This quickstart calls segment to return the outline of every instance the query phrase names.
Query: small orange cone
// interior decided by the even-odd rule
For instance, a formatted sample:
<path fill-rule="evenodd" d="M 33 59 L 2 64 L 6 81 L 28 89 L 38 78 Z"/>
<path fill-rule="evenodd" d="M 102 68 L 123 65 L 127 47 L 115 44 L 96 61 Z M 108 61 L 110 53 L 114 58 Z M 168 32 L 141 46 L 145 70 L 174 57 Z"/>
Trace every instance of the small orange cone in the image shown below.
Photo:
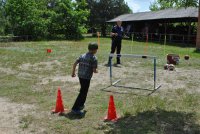
<path fill-rule="evenodd" d="M 111 95 L 110 98 L 109 103 L 107 116 L 103 119 L 105 120 L 114 121 L 117 121 L 118 118 L 116 112 L 114 101 L 113 95 Z"/>
<path fill-rule="evenodd" d="M 60 87 L 59 86 L 57 94 L 56 107 L 54 110 L 51 111 L 54 113 L 62 113 L 67 110 L 64 109 L 62 98 L 61 91 Z"/>

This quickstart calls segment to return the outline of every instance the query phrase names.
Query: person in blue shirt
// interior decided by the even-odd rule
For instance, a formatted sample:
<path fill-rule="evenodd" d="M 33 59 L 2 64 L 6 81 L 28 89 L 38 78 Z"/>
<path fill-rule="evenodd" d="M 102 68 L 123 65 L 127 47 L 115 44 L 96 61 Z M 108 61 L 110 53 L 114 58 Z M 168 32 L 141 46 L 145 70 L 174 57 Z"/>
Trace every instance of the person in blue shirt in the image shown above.
<path fill-rule="evenodd" d="M 122 25 L 122 21 L 120 20 L 117 21 L 117 25 L 116 25 L 112 28 L 111 35 L 112 40 L 111 47 L 111 52 L 109 53 L 114 54 L 116 49 L 117 51 L 116 53 L 120 55 L 118 56 L 117 57 L 117 64 L 121 64 L 120 60 L 121 46 L 123 35 L 123 31 L 124 33 L 123 27 L 120 25 Z M 110 63 L 110 58 L 108 63 L 109 65 Z"/>
<path fill-rule="evenodd" d="M 88 46 L 88 52 L 80 56 L 75 62 L 73 66 L 72 73 L 72 77 L 76 77 L 75 71 L 76 69 L 77 64 L 79 64 L 78 70 L 78 74 L 80 85 L 81 86 L 79 95 L 78 95 L 76 100 L 72 108 L 72 112 L 76 114 L 82 115 L 84 114 L 81 110 L 85 109 L 84 108 L 84 104 L 86 100 L 87 95 L 90 84 L 90 81 L 92 77 L 93 73 L 98 73 L 97 68 L 97 57 L 95 55 L 97 52 L 98 48 L 98 44 L 96 43 L 90 43 Z"/>

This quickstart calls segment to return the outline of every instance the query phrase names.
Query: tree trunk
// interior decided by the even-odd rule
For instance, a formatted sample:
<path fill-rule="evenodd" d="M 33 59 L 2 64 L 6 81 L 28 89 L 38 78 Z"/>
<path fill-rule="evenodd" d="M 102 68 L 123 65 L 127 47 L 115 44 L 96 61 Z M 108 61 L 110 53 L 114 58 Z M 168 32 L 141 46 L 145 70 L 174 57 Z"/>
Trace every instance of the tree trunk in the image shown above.
<path fill-rule="evenodd" d="M 106 37 L 106 23 L 105 23 L 101 25 L 101 30 L 103 38 L 104 37 Z"/>
<path fill-rule="evenodd" d="M 199 7 L 198 20 L 197 34 L 196 39 L 196 49 L 199 50 L 200 50 L 200 5 Z M 199 0 L 199 4 L 200 2 L 200 0 Z"/>

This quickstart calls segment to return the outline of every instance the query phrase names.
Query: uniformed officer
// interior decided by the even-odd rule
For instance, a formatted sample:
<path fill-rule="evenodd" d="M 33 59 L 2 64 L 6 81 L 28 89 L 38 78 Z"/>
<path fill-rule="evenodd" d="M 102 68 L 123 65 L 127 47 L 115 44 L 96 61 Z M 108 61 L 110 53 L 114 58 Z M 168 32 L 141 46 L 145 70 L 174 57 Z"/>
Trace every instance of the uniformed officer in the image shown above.
<path fill-rule="evenodd" d="M 112 38 L 111 51 L 110 53 L 113 54 L 115 53 L 115 50 L 117 50 L 117 54 L 119 54 L 117 57 L 117 64 L 121 64 L 120 59 L 121 46 L 123 33 L 123 27 L 120 25 L 122 25 L 122 21 L 120 20 L 118 20 L 117 22 L 117 26 L 116 24 L 112 29 L 111 36 Z M 110 65 L 110 62 L 109 63 Z"/>

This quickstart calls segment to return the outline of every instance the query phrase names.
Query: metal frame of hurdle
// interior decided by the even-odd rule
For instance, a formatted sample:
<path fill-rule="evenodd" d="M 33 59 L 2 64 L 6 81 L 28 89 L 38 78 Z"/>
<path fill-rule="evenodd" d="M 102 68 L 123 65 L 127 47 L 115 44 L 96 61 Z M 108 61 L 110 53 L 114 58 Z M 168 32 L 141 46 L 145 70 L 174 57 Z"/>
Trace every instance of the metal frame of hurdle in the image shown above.
<path fill-rule="evenodd" d="M 109 61 L 110 65 L 109 63 L 110 71 L 110 80 L 111 86 L 119 87 L 130 88 L 132 87 L 119 86 L 115 85 L 121 81 L 121 79 L 119 79 L 113 82 L 112 67 L 112 58 L 115 57 L 119 57 L 117 56 L 122 57 L 137 58 L 149 59 L 153 59 L 154 71 L 154 76 L 153 74 L 154 81 L 154 85 L 153 90 L 150 91 L 154 91 L 152 93 L 154 92 L 161 87 L 161 85 L 157 86 L 156 83 L 156 58 L 155 56 L 141 55 L 125 54 L 110 54 L 109 57 Z M 138 87 L 137 89 L 139 89 Z"/>

